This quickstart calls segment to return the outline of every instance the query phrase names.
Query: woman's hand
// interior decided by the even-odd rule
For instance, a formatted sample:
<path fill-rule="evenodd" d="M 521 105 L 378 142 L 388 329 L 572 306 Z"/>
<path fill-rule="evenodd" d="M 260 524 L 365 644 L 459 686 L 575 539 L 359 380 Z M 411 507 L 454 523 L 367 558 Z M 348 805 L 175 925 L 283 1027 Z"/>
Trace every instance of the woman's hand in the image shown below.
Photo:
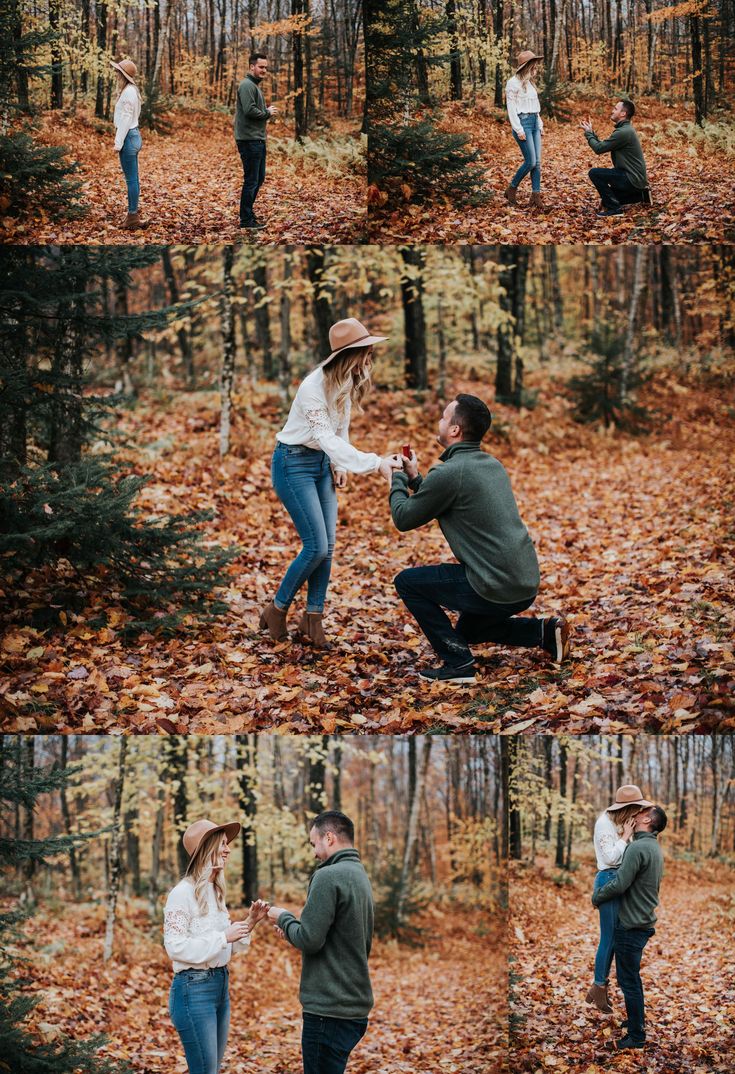
<path fill-rule="evenodd" d="M 526 137 L 525 132 L 521 132 L 523 133 L 517 134 L 518 139 L 521 141 L 525 141 Z"/>
<path fill-rule="evenodd" d="M 225 936 L 228 943 L 234 943 L 243 939 L 250 934 L 251 928 L 247 921 L 239 921 L 231 924 L 225 932 Z"/>
<path fill-rule="evenodd" d="M 623 824 L 623 830 L 622 837 L 625 842 L 630 842 L 633 837 L 635 829 L 635 822 L 634 818 L 630 818 Z"/>
<path fill-rule="evenodd" d="M 268 903 L 263 900 L 258 899 L 252 903 L 246 922 L 250 931 L 255 928 L 260 921 L 267 917 L 270 907 Z"/>
<path fill-rule="evenodd" d="M 380 473 L 390 486 L 392 483 L 392 475 L 395 470 L 403 469 L 402 460 L 398 454 L 382 458 L 379 469 Z"/>
<path fill-rule="evenodd" d="M 333 469 L 332 471 L 334 486 L 337 489 L 344 489 L 347 485 L 347 472 L 343 470 Z"/>

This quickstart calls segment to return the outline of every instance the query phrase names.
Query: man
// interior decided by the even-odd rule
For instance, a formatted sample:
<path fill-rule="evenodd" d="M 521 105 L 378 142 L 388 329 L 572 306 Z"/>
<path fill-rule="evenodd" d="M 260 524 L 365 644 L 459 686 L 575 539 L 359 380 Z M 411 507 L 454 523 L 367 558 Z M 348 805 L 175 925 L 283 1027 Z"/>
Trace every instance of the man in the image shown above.
<path fill-rule="evenodd" d="M 634 837 L 625 852 L 615 877 L 592 894 L 592 901 L 595 906 L 612 898 L 621 897 L 618 923 L 615 930 L 614 947 L 617 980 L 624 995 L 627 1015 L 626 1034 L 616 1045 L 618 1050 L 642 1048 L 646 1042 L 644 997 L 640 973 L 642 953 L 650 937 L 654 936 L 660 884 L 663 873 L 663 855 L 656 836 L 666 828 L 667 816 L 660 806 L 655 805 L 638 813 L 634 819 Z"/>
<path fill-rule="evenodd" d="M 266 122 L 278 114 L 278 109 L 273 105 L 266 107 L 260 85 L 268 70 L 268 61 L 266 55 L 255 53 L 249 57 L 249 72 L 238 88 L 234 129 L 235 138 L 242 163 L 244 176 L 240 202 L 240 227 L 248 229 L 262 229 L 265 225 L 257 220 L 253 210 L 255 200 L 265 178 L 266 148 Z"/>
<path fill-rule="evenodd" d="M 485 403 L 474 395 L 460 394 L 446 406 L 439 423 L 438 441 L 445 450 L 438 465 L 421 478 L 415 451 L 392 476 L 389 500 L 394 525 L 403 533 L 437 520 L 457 562 L 404 570 L 393 580 L 398 593 L 443 663 L 418 672 L 424 680 L 467 684 L 474 681 L 474 660 L 469 644 L 482 642 L 543 648 L 559 662 L 569 653 L 569 626 L 561 616 L 544 619 L 517 616 L 534 602 L 539 584 L 539 568 L 534 547 L 519 514 L 506 471 L 498 460 L 481 449 L 481 442 L 491 424 L 491 414 Z M 459 619 L 454 627 L 443 609 L 460 611 Z"/>
<path fill-rule="evenodd" d="M 350 1054 L 365 1033 L 374 999 L 367 965 L 372 941 L 374 912 L 371 885 L 354 844 L 354 825 L 347 815 L 330 809 L 319 814 L 311 823 L 310 841 L 319 864 L 309 883 L 307 900 L 299 919 L 281 907 L 271 907 L 269 915 L 286 939 L 302 952 L 302 970 L 299 996 L 303 1009 L 302 1050 L 304 1074 L 343 1074 Z"/>
<path fill-rule="evenodd" d="M 639 139 L 631 121 L 635 113 L 634 104 L 629 100 L 620 100 L 615 104 L 610 117 L 616 127 L 608 139 L 600 141 L 594 131 L 590 119 L 584 120 L 581 125 L 590 146 L 597 155 L 611 153 L 613 168 L 594 168 L 589 171 L 589 178 L 598 191 L 602 204 L 596 216 L 603 217 L 622 215 L 624 204 L 637 203 L 644 200 L 648 185 L 646 167 Z"/>

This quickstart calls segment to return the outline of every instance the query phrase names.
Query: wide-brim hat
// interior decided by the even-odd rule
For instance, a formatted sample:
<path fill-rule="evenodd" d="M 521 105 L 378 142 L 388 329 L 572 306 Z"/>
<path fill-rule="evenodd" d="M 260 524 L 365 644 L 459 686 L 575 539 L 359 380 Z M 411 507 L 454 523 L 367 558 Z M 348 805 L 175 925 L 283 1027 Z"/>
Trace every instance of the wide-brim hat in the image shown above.
<path fill-rule="evenodd" d="M 135 79 L 137 76 L 137 66 L 131 59 L 124 59 L 118 63 L 114 61 L 110 61 L 112 67 L 123 74 L 123 75 L 129 83 L 135 86 L 136 84 Z"/>
<path fill-rule="evenodd" d="M 192 823 L 186 830 L 182 839 L 185 850 L 191 859 L 195 854 L 205 837 L 215 832 L 224 832 L 228 843 L 232 842 L 240 832 L 241 826 L 239 822 L 232 822 L 220 825 L 216 825 L 208 819 L 202 819 Z"/>
<path fill-rule="evenodd" d="M 644 799 L 640 788 L 634 785 L 624 785 L 617 789 L 615 797 L 615 802 L 607 808 L 607 812 L 617 811 L 632 805 L 636 805 L 642 808 L 648 808 L 652 807 L 654 803 Z"/>
<path fill-rule="evenodd" d="M 367 347 L 385 341 L 390 337 L 372 335 L 362 323 L 355 318 L 347 318 L 332 325 L 329 331 L 329 340 L 332 351 L 329 356 L 322 361 L 317 368 L 324 367 L 338 355 L 349 349 Z"/>
<path fill-rule="evenodd" d="M 523 50 L 518 55 L 517 59 L 518 65 L 515 70 L 516 75 L 523 68 L 533 61 L 538 61 L 543 59 L 543 57 L 534 53 L 532 50 Z"/>

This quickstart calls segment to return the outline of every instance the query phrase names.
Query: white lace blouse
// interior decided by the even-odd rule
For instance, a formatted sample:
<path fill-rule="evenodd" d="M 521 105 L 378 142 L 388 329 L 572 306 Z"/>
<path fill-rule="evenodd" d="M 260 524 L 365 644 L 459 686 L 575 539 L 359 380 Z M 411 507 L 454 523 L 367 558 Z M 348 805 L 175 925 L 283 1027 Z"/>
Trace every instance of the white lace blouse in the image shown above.
<path fill-rule="evenodd" d="M 619 867 L 621 861 L 628 844 L 625 840 L 619 837 L 616 826 L 605 811 L 597 819 L 594 830 L 594 846 L 598 870 L 603 870 Z"/>
<path fill-rule="evenodd" d="M 378 470 L 382 458 L 374 453 L 361 452 L 349 443 L 350 400 L 343 411 L 338 411 L 328 403 L 325 395 L 323 370 L 321 366 L 308 375 L 302 382 L 293 401 L 285 426 L 277 435 L 277 440 L 287 445 L 300 445 L 324 451 L 335 469 L 356 473 L 368 473 Z"/>
<path fill-rule="evenodd" d="M 543 131 L 543 122 L 540 116 L 540 104 L 536 87 L 529 81 L 524 85 L 518 77 L 514 75 L 506 84 L 506 101 L 509 120 L 514 131 L 519 135 L 523 133 L 523 128 L 518 113 L 535 113 L 539 115 L 538 122 L 540 130 Z"/>
<path fill-rule="evenodd" d="M 138 126 L 141 107 L 140 97 L 136 87 L 128 83 L 123 89 L 116 102 L 113 119 L 116 130 L 114 148 L 118 153 L 122 148 L 128 132 Z"/>
<path fill-rule="evenodd" d="M 208 887 L 208 913 L 202 917 L 196 902 L 193 882 L 185 877 L 169 894 L 164 913 L 164 946 L 173 963 L 174 973 L 190 968 L 209 969 L 224 966 L 229 962 L 232 953 L 249 950 L 251 939 L 250 935 L 232 944 L 225 939 L 225 932 L 231 922 L 228 911 L 217 908 L 213 886 Z"/>

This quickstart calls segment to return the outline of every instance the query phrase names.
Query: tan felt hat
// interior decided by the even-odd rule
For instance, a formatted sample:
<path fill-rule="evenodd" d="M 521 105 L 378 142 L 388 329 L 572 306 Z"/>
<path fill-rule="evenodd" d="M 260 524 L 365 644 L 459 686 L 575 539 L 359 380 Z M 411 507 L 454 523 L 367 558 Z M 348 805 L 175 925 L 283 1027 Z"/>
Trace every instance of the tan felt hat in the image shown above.
<path fill-rule="evenodd" d="M 132 85 L 136 85 L 135 80 L 137 76 L 137 66 L 131 59 L 124 59 L 118 63 L 114 61 L 110 61 L 112 67 L 119 71 Z"/>
<path fill-rule="evenodd" d="M 192 823 L 186 830 L 183 836 L 183 845 L 190 858 L 195 854 L 205 836 L 215 832 L 224 832 L 228 843 L 232 842 L 240 832 L 241 826 L 237 821 L 221 825 L 216 825 L 208 819 L 202 819 Z"/>
<path fill-rule="evenodd" d="M 515 71 L 516 74 L 524 67 L 531 62 L 537 60 L 541 60 L 544 58 L 536 54 L 530 50 L 523 50 L 517 56 L 518 65 Z"/>
<path fill-rule="evenodd" d="M 643 808 L 650 808 L 655 804 L 643 798 L 640 788 L 634 785 L 624 785 L 617 789 L 615 799 L 615 803 L 608 807 L 607 812 L 619 810 L 631 805 L 637 805 Z"/>
<path fill-rule="evenodd" d="M 332 351 L 330 355 L 320 363 L 317 368 L 326 366 L 330 361 L 345 350 L 354 348 L 370 346 L 374 344 L 386 341 L 388 337 L 371 335 L 367 328 L 358 320 L 354 318 L 347 318 L 332 325 L 329 331 L 329 340 Z"/>

